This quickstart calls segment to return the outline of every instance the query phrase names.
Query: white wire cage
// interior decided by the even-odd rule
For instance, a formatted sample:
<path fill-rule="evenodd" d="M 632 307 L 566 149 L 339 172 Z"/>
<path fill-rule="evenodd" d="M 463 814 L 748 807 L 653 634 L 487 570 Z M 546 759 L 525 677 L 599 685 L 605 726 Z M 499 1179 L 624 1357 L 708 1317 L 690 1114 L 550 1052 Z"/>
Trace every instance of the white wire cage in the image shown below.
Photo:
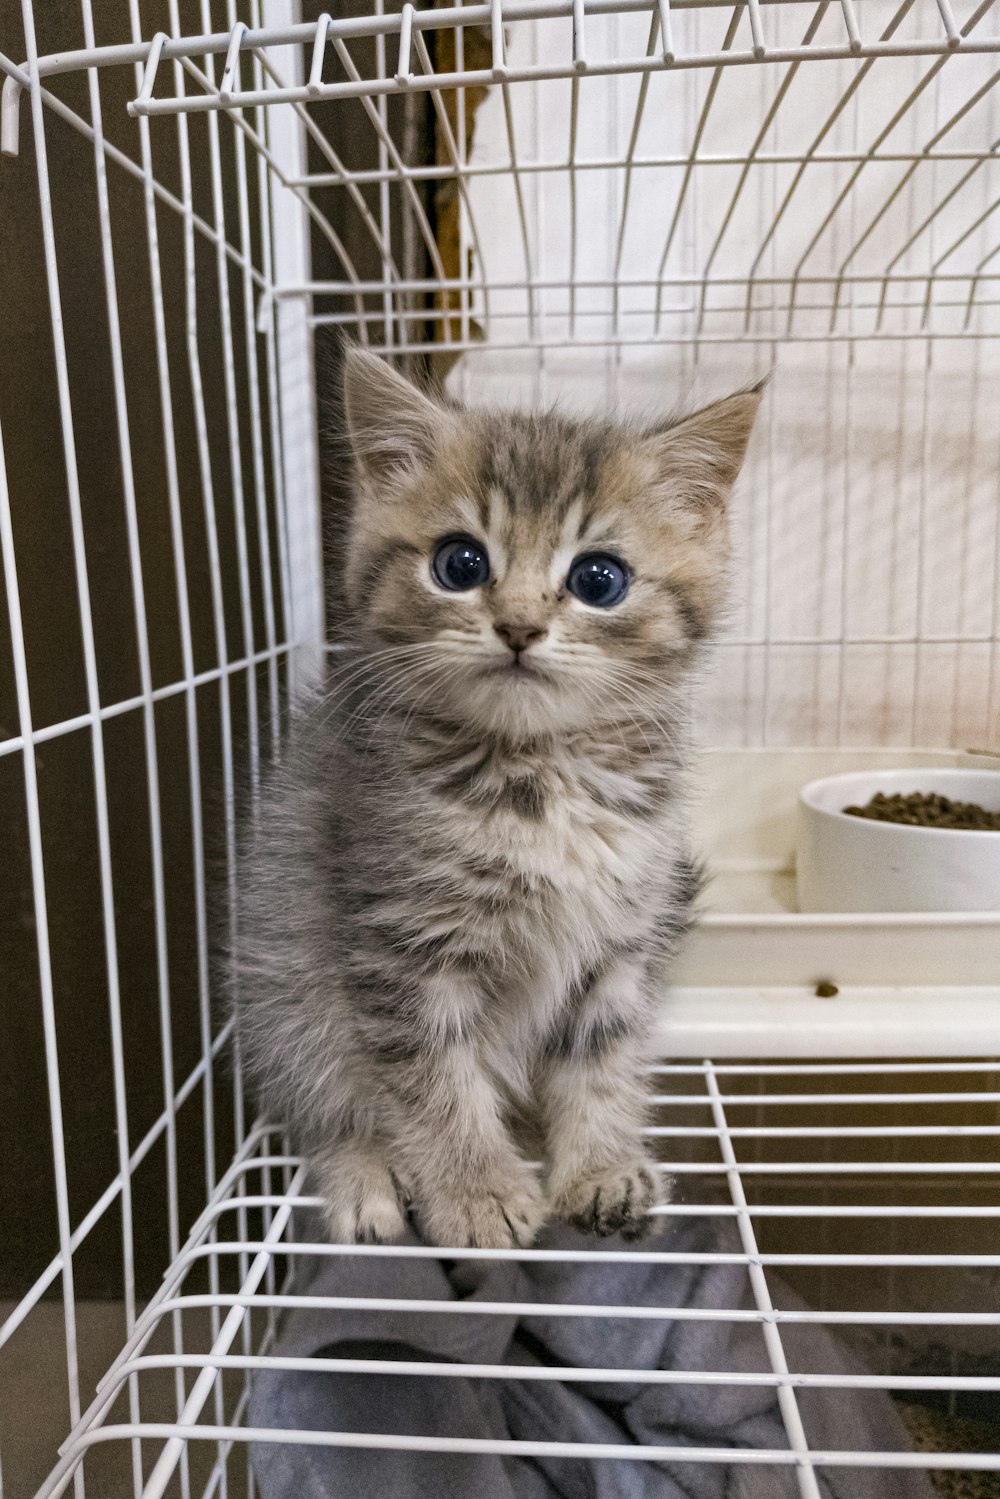
<path fill-rule="evenodd" d="M 722 755 L 721 783 L 775 797 L 806 763 L 840 768 L 855 752 L 998 751 L 1000 604 L 996 320 L 1000 217 L 996 7 L 925 0 L 729 4 L 567 0 L 325 14 L 289 4 L 143 6 L 83 0 L 54 14 L 5 7 L 0 230 L 8 304 L 0 361 L 0 529 L 9 638 L 0 679 L 0 771 L 10 865 L 11 996 L 2 1012 L 12 1103 L 2 1168 L 11 1234 L 0 1294 L 0 1482 L 5 1496 L 252 1493 L 259 1442 L 501 1455 L 654 1464 L 677 1457 L 653 1447 L 506 1443 L 438 1433 L 260 1432 L 247 1423 L 255 1376 L 295 1362 L 273 1351 L 282 1312 L 307 1306 L 294 1275 L 306 1255 L 390 1257 L 402 1272 L 421 1249 L 317 1248 L 300 1215 L 313 1199 L 277 1124 L 251 1123 L 213 1002 L 211 890 L 230 891 L 238 824 L 283 733 L 288 696 L 316 671 L 325 643 L 312 337 L 333 326 L 435 374 L 463 397 L 657 409 L 775 367 L 772 391 L 734 516 L 744 582 L 705 697 L 700 735 Z M 997 1399 L 999 1094 L 992 948 L 966 973 L 970 924 L 913 925 L 914 967 L 894 987 L 867 932 L 842 931 L 857 970 L 836 1003 L 813 999 L 786 954 L 832 936 L 765 913 L 775 947 L 752 988 L 718 969 L 677 994 L 663 1026 L 665 1064 L 654 1084 L 657 1151 L 678 1185 L 669 1223 L 708 1219 L 730 1236 L 714 1251 L 744 1282 L 716 1318 L 761 1329 L 758 1369 L 542 1369 L 531 1377 L 569 1383 L 765 1384 L 776 1392 L 784 1441 L 775 1449 L 686 1446 L 686 1464 L 766 1464 L 814 1497 L 823 1473 L 886 1467 L 996 1473 L 1000 1455 L 958 1419 Z M 829 1450 L 815 1440 L 808 1401 L 871 1388 L 952 1418 L 938 1451 Z M 792 1328 L 832 1326 L 865 1357 L 867 1374 L 810 1365 Z M 338 1357 L 312 1370 L 446 1381 L 454 1368 Z M 570 1303 L 552 1315 L 684 1321 L 684 1308 Z M 729 875 L 781 882 L 788 851 L 736 849 Z M 737 914 L 726 930 L 745 966 L 763 925 Z M 463 1365 L 461 1378 L 504 1381 L 506 1365 Z M 544 1266 L 545 1251 L 506 1256 Z"/>

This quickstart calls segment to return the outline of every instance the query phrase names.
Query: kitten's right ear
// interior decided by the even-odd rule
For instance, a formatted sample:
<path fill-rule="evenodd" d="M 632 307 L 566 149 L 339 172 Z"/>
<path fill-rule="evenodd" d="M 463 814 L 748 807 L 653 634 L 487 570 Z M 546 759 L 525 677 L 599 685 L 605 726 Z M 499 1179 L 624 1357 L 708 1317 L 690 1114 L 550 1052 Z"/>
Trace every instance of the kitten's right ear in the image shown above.
<path fill-rule="evenodd" d="M 710 516 L 723 510 L 740 471 L 761 401 L 768 381 L 767 376 L 755 384 L 652 431 L 642 441 L 642 447 L 656 464 L 664 478 L 671 481 L 672 489 L 698 511 Z"/>
<path fill-rule="evenodd" d="M 354 456 L 363 474 L 376 482 L 389 483 L 416 471 L 430 461 L 436 445 L 451 423 L 446 410 L 393 370 L 383 359 L 356 346 L 349 346 L 345 352 L 344 373 L 344 407 L 347 433 Z"/>

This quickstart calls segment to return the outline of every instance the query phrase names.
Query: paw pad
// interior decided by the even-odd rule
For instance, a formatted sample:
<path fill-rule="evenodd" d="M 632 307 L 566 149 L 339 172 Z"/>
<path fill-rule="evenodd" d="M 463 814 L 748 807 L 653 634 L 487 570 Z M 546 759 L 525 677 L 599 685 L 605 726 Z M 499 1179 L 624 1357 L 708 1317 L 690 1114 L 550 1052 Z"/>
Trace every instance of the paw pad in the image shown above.
<path fill-rule="evenodd" d="M 579 1179 L 559 1195 L 556 1205 L 560 1215 L 580 1230 L 604 1236 L 619 1234 L 628 1241 L 638 1241 L 650 1231 L 649 1210 L 662 1199 L 661 1185 L 654 1167 L 645 1160 L 590 1173 Z"/>

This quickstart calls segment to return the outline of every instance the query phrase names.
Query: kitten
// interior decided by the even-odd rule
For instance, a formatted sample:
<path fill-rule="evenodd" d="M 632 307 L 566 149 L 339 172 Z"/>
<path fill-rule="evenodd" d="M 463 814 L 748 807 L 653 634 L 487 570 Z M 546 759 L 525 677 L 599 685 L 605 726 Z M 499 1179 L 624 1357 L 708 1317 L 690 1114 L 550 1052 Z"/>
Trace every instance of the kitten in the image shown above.
<path fill-rule="evenodd" d="M 527 1246 L 549 1212 L 599 1233 L 639 1237 L 664 1189 L 643 1145 L 644 1093 L 663 974 L 686 926 L 696 883 L 685 851 L 684 698 L 724 596 L 727 567 L 726 501 L 743 459 L 763 387 L 745 390 L 689 416 L 639 431 L 608 421 L 461 409 L 424 395 L 369 352 L 347 352 L 344 409 L 356 470 L 356 502 L 343 581 L 355 626 L 351 650 L 295 725 L 286 757 L 265 791 L 258 827 L 240 873 L 239 1025 L 244 1063 L 264 1105 L 287 1122 L 312 1163 L 334 1241 L 391 1240 L 410 1201 L 426 1237 L 442 1246 Z M 545 1163 L 541 1179 L 526 1161 L 531 1128 Z"/>

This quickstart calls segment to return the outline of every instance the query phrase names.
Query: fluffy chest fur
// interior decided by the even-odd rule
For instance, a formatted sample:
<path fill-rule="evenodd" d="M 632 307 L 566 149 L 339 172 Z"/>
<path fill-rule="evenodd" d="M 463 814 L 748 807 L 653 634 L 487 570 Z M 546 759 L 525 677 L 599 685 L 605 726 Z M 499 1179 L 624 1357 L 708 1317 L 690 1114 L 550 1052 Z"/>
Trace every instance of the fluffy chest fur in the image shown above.
<path fill-rule="evenodd" d="M 417 733 L 406 749 L 406 783 L 395 792 L 400 816 L 407 822 L 406 851 L 397 863 L 393 883 L 399 891 L 384 915 L 414 929 L 412 947 L 432 950 L 438 963 L 478 972 L 496 995 L 518 1008 L 529 1006 L 542 1026 L 586 971 L 615 954 L 636 951 L 649 945 L 682 852 L 678 768 L 666 756 L 652 757 L 613 740 L 579 738 L 511 749 L 498 742 L 454 744 L 430 727 Z M 415 889 L 424 895 L 419 916 L 405 892 Z"/>

